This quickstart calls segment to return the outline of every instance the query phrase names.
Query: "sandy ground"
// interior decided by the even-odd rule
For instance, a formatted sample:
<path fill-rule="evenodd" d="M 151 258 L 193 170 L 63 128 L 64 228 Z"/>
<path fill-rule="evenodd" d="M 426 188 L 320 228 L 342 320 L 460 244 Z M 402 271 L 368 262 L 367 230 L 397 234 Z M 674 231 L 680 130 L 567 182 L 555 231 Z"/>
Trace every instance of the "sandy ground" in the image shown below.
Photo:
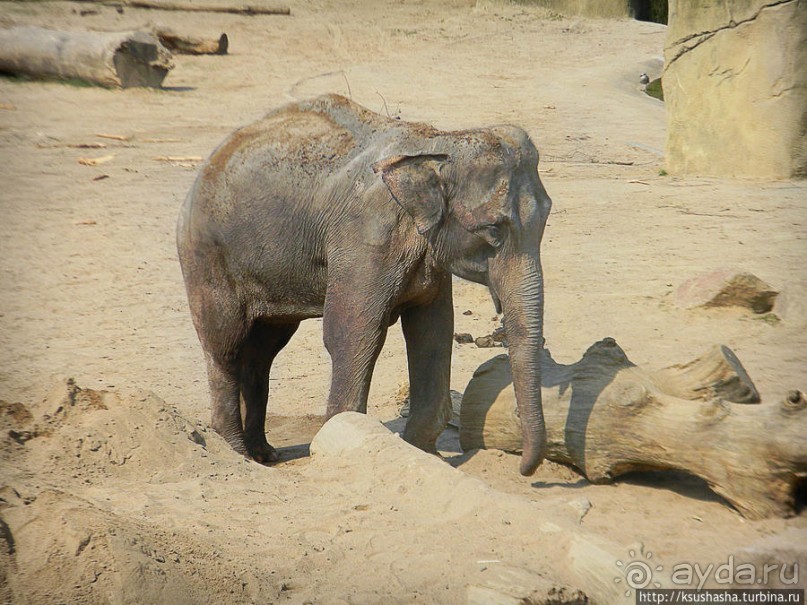
<path fill-rule="evenodd" d="M 157 22 L 194 34 L 230 34 L 228 56 L 179 57 L 162 90 L 116 90 L 0 79 L 0 399 L 4 400 L 0 454 L 0 533 L 8 545 L 0 555 L 0 600 L 25 603 L 165 602 L 458 603 L 501 562 L 541 574 L 552 582 L 569 583 L 550 541 L 536 539 L 533 528 L 548 521 L 561 532 L 581 531 L 611 544 L 615 564 L 640 542 L 668 569 L 677 562 L 724 562 L 729 555 L 772 536 L 797 550 L 804 570 L 806 517 L 747 522 L 697 479 L 646 473 L 609 486 L 592 486 L 569 469 L 548 463 L 531 479 L 519 477 L 516 457 L 494 452 L 458 456 L 455 435 L 448 431 L 442 445 L 453 466 L 531 504 L 531 514 L 504 519 L 471 494 L 461 510 L 432 505 L 433 495 L 390 474 L 364 474 L 361 461 L 309 459 L 306 445 L 321 423 L 330 369 L 318 320 L 305 323 L 273 369 L 268 430 L 273 445 L 283 447 L 284 462 L 269 469 L 236 457 L 210 430 L 204 363 L 186 306 L 173 235 L 178 208 L 195 175 L 195 164 L 159 162 L 157 156 L 206 156 L 227 133 L 283 103 L 325 92 L 348 94 L 372 109 L 450 129 L 511 121 L 527 129 L 542 152 L 540 174 L 554 202 L 544 244 L 547 344 L 558 362 L 574 362 L 591 343 L 612 335 L 637 364 L 656 369 L 690 360 L 718 342 L 734 349 L 767 402 L 778 402 L 789 388 L 806 388 L 805 184 L 663 177 L 664 106 L 640 92 L 638 74 L 659 72 L 666 28 L 648 22 L 569 20 L 535 8 L 424 0 L 381 3 L 292 1 L 292 17 L 254 17 L 97 8 L 96 15 L 79 16 L 88 5 L 63 2 L 1 3 L 1 21 L 118 31 Z M 671 292 L 690 276 L 723 266 L 742 267 L 784 291 L 778 324 L 739 310 L 684 311 L 671 304 Z M 395 395 L 406 374 L 403 341 L 395 326 L 376 368 L 369 413 L 387 422 L 397 415 Z M 485 335 L 498 325 L 486 290 L 456 282 L 456 331 Z M 452 387 L 462 392 L 476 367 L 499 351 L 455 344 Z M 115 156 L 96 168 L 78 164 L 79 157 Z M 106 149 L 78 149 L 69 145 L 99 142 Z M 101 133 L 124 135 L 123 141 L 97 137 Z"/>

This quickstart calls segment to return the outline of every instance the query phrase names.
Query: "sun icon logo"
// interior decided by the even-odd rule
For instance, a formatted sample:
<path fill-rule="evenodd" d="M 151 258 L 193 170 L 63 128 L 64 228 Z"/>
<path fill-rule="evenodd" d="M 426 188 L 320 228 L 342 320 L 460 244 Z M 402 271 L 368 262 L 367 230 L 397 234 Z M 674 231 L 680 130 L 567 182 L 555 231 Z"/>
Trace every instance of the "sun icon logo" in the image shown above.
<path fill-rule="evenodd" d="M 654 565 L 652 552 L 643 553 L 643 545 L 638 548 L 628 550 L 629 559 L 625 561 L 617 560 L 616 565 L 620 570 L 622 575 L 614 578 L 614 583 L 619 584 L 624 581 L 626 587 L 625 596 L 630 596 L 633 590 L 643 589 L 652 586 L 656 588 L 660 588 L 661 584 L 653 580 L 653 573 L 663 571 L 663 565 L 659 564 Z"/>

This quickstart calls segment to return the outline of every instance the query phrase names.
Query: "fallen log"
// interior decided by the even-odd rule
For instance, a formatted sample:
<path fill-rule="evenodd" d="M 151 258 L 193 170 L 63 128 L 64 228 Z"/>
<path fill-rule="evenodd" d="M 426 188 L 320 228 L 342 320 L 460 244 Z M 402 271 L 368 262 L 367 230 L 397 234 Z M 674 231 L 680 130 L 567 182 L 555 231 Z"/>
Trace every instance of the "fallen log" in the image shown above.
<path fill-rule="evenodd" d="M 61 31 L 29 26 L 20 26 L 0 31 L 0 71 L 15 74 L 23 74 L 38 78 L 76 79 L 109 87 L 160 87 L 169 70 L 173 68 L 171 53 L 153 35 L 143 32 L 124 32 L 118 33 Z"/>
<path fill-rule="evenodd" d="M 798 493 L 807 478 L 807 400 L 800 391 L 792 391 L 779 403 L 748 405 L 759 401 L 758 393 L 739 361 L 727 347 L 717 347 L 694 362 L 652 373 L 635 366 L 612 338 L 591 345 L 580 361 L 569 365 L 557 364 L 545 349 L 542 360 L 542 394 L 550 460 L 576 467 L 593 483 L 606 483 L 623 474 L 636 470 L 671 469 L 687 472 L 702 478 L 744 516 L 751 519 L 793 515 Z M 463 449 L 490 448 L 518 452 L 521 447 L 521 426 L 516 406 L 508 355 L 499 355 L 479 367 L 463 395 L 460 412 L 460 442 Z"/>
<path fill-rule="evenodd" d="M 211 38 L 204 38 L 180 34 L 168 28 L 162 26 L 154 27 L 154 34 L 167 49 L 174 53 L 183 54 L 199 55 L 204 54 L 223 55 L 227 54 L 229 43 L 228 37 L 226 33 L 222 33 L 217 39 Z"/>
<path fill-rule="evenodd" d="M 119 2 L 104 2 L 109 5 L 124 6 L 134 8 L 164 10 L 169 11 L 224 13 L 246 15 L 273 15 L 286 16 L 290 15 L 290 8 L 286 6 L 238 5 L 220 3 L 202 2 L 198 3 L 168 0 L 123 0 Z"/>

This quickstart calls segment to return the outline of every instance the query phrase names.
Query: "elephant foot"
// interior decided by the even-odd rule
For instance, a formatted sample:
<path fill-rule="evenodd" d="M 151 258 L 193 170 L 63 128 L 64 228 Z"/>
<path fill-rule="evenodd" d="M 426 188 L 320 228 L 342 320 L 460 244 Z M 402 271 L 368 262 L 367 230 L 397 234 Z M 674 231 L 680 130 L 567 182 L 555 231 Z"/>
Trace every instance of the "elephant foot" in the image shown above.
<path fill-rule="evenodd" d="M 436 446 L 436 438 L 430 439 L 425 439 L 421 438 L 417 435 L 408 435 L 405 431 L 403 436 L 405 441 L 427 453 L 439 456 Z"/>
<path fill-rule="evenodd" d="M 269 445 L 265 438 L 264 438 L 251 444 L 247 442 L 245 450 L 246 456 L 261 464 L 268 465 L 278 462 L 279 458 L 279 455 L 276 449 Z"/>
<path fill-rule="evenodd" d="M 277 452 L 266 440 L 265 436 L 262 433 L 257 439 L 251 440 L 246 439 L 242 431 L 235 436 L 229 435 L 217 430 L 218 433 L 223 436 L 229 445 L 238 453 L 258 463 L 266 465 L 273 464 L 279 460 L 279 456 Z"/>
<path fill-rule="evenodd" d="M 245 456 L 250 456 L 246 445 L 245 444 L 242 431 L 233 431 L 223 430 L 217 427 L 214 422 L 213 428 L 227 443 L 235 452 Z"/>
<path fill-rule="evenodd" d="M 403 434 L 404 440 L 414 446 L 428 453 L 437 455 L 436 442 L 445 429 L 445 423 L 441 422 L 436 422 L 432 419 L 423 420 L 410 417 Z"/>

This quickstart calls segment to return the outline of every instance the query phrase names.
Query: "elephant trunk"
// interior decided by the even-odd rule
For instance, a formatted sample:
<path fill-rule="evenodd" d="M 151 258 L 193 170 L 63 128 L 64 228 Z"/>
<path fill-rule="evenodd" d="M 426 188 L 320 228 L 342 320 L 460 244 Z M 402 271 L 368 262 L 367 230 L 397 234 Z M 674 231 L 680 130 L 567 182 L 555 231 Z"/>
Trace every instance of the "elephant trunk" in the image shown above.
<path fill-rule="evenodd" d="M 523 444 L 520 472 L 525 476 L 532 475 L 545 457 L 547 443 L 541 396 L 541 354 L 543 347 L 543 279 L 539 256 L 528 255 L 500 271 L 494 285 L 502 305 L 515 393 L 522 428 Z"/>

